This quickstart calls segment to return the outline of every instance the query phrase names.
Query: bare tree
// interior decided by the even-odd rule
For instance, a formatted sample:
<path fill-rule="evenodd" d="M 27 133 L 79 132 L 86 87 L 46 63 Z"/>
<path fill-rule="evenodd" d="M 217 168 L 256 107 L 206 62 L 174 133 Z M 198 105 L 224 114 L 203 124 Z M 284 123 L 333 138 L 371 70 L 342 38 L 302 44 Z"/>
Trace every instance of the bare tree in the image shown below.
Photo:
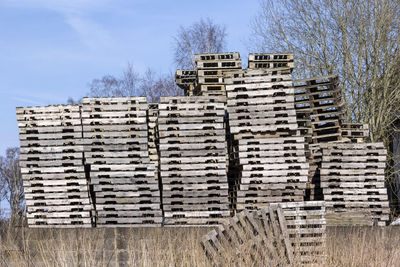
<path fill-rule="evenodd" d="M 19 213 L 24 211 L 24 197 L 23 182 L 19 165 L 19 148 L 8 148 L 6 151 L 6 157 L 0 156 L 0 181 L 1 187 L 0 196 L 3 201 L 4 199 L 9 203 L 11 211 L 11 219 L 17 218 Z"/>
<path fill-rule="evenodd" d="M 222 52 L 225 48 L 226 35 L 227 36 L 225 27 L 214 23 L 211 19 L 207 18 L 208 19 L 203 19 L 187 27 L 181 26 L 177 34 L 174 38 L 174 60 L 178 68 L 186 68 L 195 69 L 194 54 L 205 53 L 215 53 Z"/>
<path fill-rule="evenodd" d="M 142 94 L 142 93 L 139 87 L 140 81 L 140 77 L 138 73 L 134 69 L 131 63 L 128 64 L 121 77 L 117 78 L 111 75 L 106 75 L 99 79 L 94 79 L 89 85 L 90 91 L 89 95 L 92 97 L 119 97 L 138 96 Z"/>
<path fill-rule="evenodd" d="M 152 69 L 147 69 L 142 79 L 141 88 L 145 96 L 147 96 L 149 102 L 159 102 L 161 96 L 174 96 L 183 95 L 183 90 L 176 85 L 173 74 L 163 75 L 157 75 Z"/>
<path fill-rule="evenodd" d="M 348 121 L 368 121 L 372 140 L 390 142 L 389 137 L 393 121 L 398 119 L 398 108 L 400 104 L 400 86 L 399 76 L 395 74 L 399 64 L 399 54 L 400 2 L 396 0 L 358 0 L 354 1 L 336 0 L 317 0 L 313 1 L 291 0 L 284 0 L 277 3 L 271 0 L 262 0 L 260 12 L 252 23 L 253 37 L 252 43 L 258 50 L 275 52 L 288 51 L 295 53 L 296 76 L 333 74 L 338 73 L 340 77 L 345 99 L 345 103 L 348 108 Z"/>
<path fill-rule="evenodd" d="M 67 102 L 68 105 L 77 105 L 82 103 L 82 99 L 75 99 L 71 97 L 68 97 Z"/>

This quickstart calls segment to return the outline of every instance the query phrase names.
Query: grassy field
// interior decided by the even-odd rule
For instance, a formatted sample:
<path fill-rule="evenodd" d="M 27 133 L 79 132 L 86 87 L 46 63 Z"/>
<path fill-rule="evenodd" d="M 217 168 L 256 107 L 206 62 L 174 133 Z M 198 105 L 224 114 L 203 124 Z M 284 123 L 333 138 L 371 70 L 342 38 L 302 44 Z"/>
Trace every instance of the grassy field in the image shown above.
<path fill-rule="evenodd" d="M 210 229 L 204 228 L 173 228 L 119 229 L 53 230 L 49 229 L 43 230 L 31 230 L 23 228 L 14 229 L 3 226 L 1 234 L 0 247 L 0 266 L 116 266 L 118 261 L 123 262 L 125 266 L 211 266 L 204 254 L 200 244 L 201 237 Z M 400 266 L 400 227 L 391 227 L 379 228 L 367 227 L 363 228 L 329 228 L 327 232 L 327 266 Z"/>

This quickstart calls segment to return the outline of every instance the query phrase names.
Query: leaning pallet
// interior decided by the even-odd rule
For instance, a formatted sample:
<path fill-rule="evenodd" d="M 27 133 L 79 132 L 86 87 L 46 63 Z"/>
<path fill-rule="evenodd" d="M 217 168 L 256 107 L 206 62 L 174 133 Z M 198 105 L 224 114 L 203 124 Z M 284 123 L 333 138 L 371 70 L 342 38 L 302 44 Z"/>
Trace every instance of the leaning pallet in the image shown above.
<path fill-rule="evenodd" d="M 326 203 L 327 213 L 364 212 L 370 213 L 372 219 L 376 225 L 385 226 L 389 218 L 389 207 L 387 189 L 385 186 L 385 173 L 386 152 L 383 143 L 337 143 L 333 144 L 323 144 L 322 149 L 321 186 L 323 190 L 324 198 Z"/>
<path fill-rule="evenodd" d="M 132 97 L 128 98 L 83 98 L 82 115 L 83 132 L 85 140 L 85 153 L 86 163 L 90 169 L 90 181 L 94 188 L 97 225 L 102 227 L 127 226 L 133 227 L 140 226 L 159 226 L 162 221 L 162 213 L 160 205 L 160 195 L 156 173 L 155 164 L 149 159 L 148 142 L 148 130 L 146 114 L 148 109 L 148 105 L 145 97 Z"/>
<path fill-rule="evenodd" d="M 92 227 L 91 215 L 93 208 L 89 195 L 89 190 L 83 163 L 83 143 L 80 110 L 80 106 L 65 105 L 55 106 L 38 107 L 16 108 L 21 148 L 20 153 L 20 164 L 25 194 L 28 223 L 29 227 Z"/>
<path fill-rule="evenodd" d="M 216 229 L 211 231 L 202 238 L 202 246 L 209 260 L 216 265 L 243 266 L 276 266 L 293 264 L 293 249 L 290 241 L 284 216 L 281 207 L 277 206 L 275 207 L 269 207 L 256 211 L 243 211 L 232 218 L 228 219 Z"/>
<path fill-rule="evenodd" d="M 305 124 L 308 119 L 311 123 L 312 129 L 312 143 L 321 143 L 341 140 L 341 133 L 340 122 L 343 116 L 341 97 L 341 90 L 338 86 L 338 75 L 332 75 L 292 81 L 295 90 L 296 102 L 296 109 L 297 115 Z"/>
<path fill-rule="evenodd" d="M 255 211 L 244 211 L 231 218 L 218 228 L 210 232 L 202 238 L 202 245 L 209 259 L 217 265 L 220 263 L 229 263 L 228 265 L 249 266 L 254 265 L 266 266 L 270 265 L 274 266 L 287 265 L 323 265 L 326 260 L 326 232 L 325 209 L 323 200 L 306 202 L 273 203 L 266 207 Z"/>
<path fill-rule="evenodd" d="M 300 261 L 302 265 L 312 265 L 323 266 L 326 260 L 326 222 L 325 215 L 326 213 L 324 201 L 310 201 L 306 202 L 297 202 L 277 203 L 271 204 L 272 207 L 277 206 L 282 206 L 283 214 L 285 218 L 289 236 L 293 249 L 295 257 L 295 261 Z"/>
<path fill-rule="evenodd" d="M 159 106 L 159 116 L 158 120 L 159 134 L 160 166 L 160 177 L 162 184 L 163 207 L 165 220 L 165 225 L 204 225 L 217 224 L 224 218 L 230 216 L 228 196 L 228 187 L 224 117 L 224 97 L 162 97 Z"/>

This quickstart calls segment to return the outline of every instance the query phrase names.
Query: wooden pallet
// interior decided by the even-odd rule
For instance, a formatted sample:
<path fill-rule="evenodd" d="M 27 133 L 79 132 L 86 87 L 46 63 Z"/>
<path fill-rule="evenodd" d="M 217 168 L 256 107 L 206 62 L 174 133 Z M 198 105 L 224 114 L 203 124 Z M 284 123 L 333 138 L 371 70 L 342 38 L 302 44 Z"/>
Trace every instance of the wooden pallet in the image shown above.
<path fill-rule="evenodd" d="M 241 69 L 241 61 L 240 56 L 238 52 L 234 52 L 232 53 L 217 53 L 203 54 L 199 54 L 195 55 L 195 60 L 197 67 L 199 70 L 220 69 Z"/>
<path fill-rule="evenodd" d="M 249 54 L 248 61 L 248 68 L 251 69 L 269 69 L 286 68 L 291 71 L 293 70 L 294 66 L 294 55 L 292 54 L 284 54 L 280 53 L 272 54 L 262 53 L 259 53 L 255 54 Z"/>

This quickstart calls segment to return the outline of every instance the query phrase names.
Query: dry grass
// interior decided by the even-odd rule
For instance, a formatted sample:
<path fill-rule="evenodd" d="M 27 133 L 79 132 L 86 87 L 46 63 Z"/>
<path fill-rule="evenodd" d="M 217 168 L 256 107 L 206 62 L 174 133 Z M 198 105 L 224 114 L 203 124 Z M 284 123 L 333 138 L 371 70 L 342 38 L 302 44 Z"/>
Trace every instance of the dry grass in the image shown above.
<path fill-rule="evenodd" d="M 111 229 L 61 230 L 47 229 L 43 230 L 19 228 L 12 228 L 2 227 L 0 238 L 0 266 L 115 266 L 118 260 L 124 262 L 124 266 L 211 266 L 204 254 L 200 244 L 201 237 L 210 229 L 204 228 L 162 228 L 128 229 L 120 228 L 115 230 Z M 327 236 L 327 266 L 400 266 L 400 227 L 374 228 L 365 228 L 340 228 L 328 229 Z"/>

